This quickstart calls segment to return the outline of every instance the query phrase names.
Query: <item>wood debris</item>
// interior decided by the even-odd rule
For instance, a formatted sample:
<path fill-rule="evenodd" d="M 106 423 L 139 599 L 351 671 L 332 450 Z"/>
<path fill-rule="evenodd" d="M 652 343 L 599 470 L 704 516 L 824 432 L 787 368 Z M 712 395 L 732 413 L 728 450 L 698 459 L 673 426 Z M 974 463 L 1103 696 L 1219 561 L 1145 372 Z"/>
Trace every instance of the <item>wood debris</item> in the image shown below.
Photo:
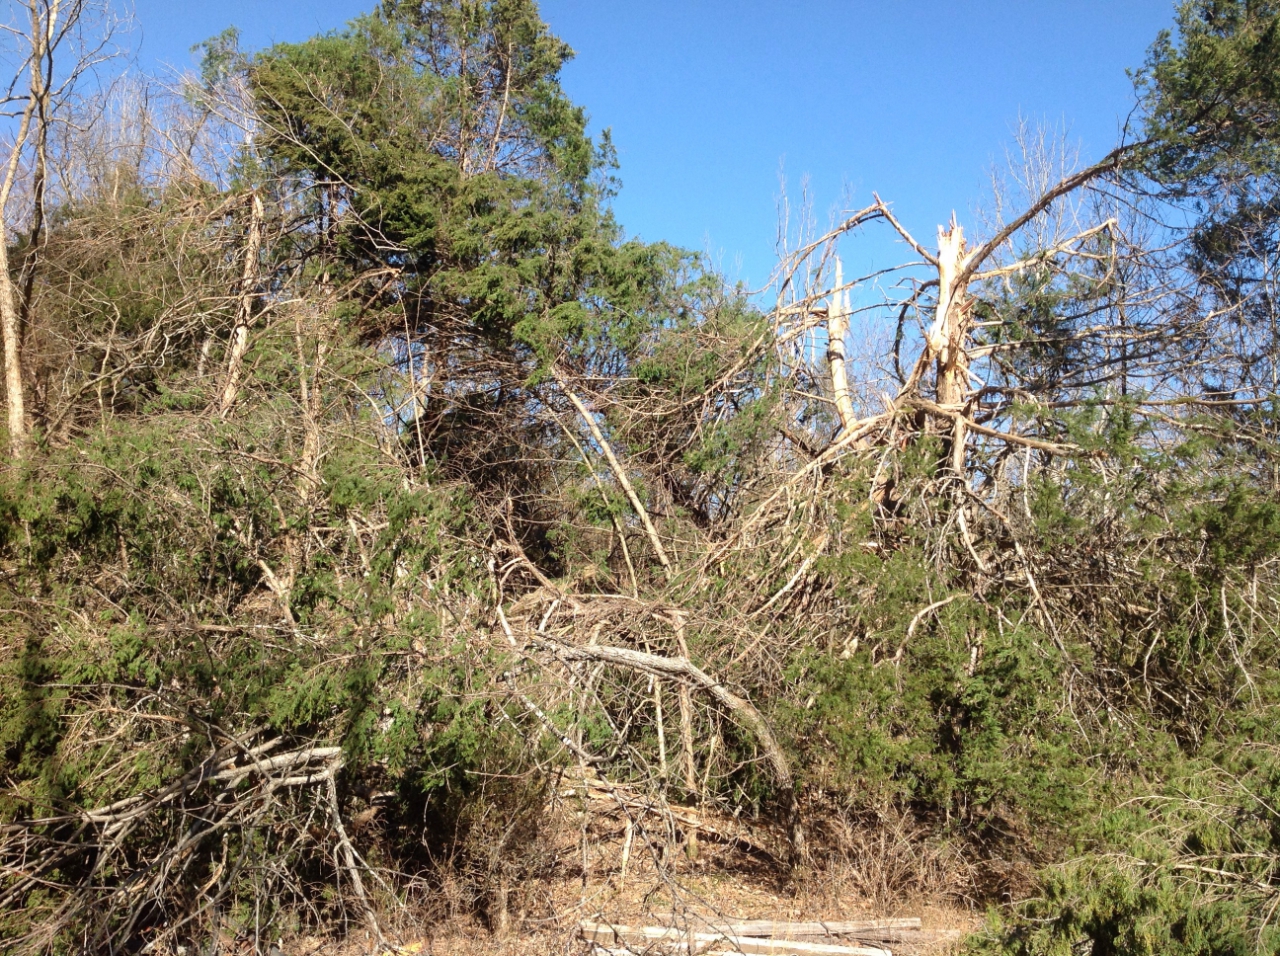
<path fill-rule="evenodd" d="M 876 940 L 911 940 L 918 935 L 920 942 L 928 941 L 928 934 L 922 933 L 920 918 L 901 918 L 880 920 L 795 922 L 756 920 L 706 924 L 707 932 L 668 926 L 650 926 L 636 927 L 586 920 L 579 923 L 579 936 L 595 945 L 597 954 L 644 952 L 714 954 L 733 953 L 802 956 L 892 956 L 891 951 L 880 946 L 804 941 L 795 937 L 852 937 Z"/>

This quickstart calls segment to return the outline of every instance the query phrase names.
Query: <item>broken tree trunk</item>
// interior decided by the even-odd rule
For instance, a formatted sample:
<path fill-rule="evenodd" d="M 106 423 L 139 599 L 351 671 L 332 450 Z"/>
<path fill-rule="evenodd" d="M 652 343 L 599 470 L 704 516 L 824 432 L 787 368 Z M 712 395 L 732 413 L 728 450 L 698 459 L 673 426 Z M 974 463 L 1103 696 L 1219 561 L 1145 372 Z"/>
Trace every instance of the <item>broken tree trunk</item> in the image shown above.
<path fill-rule="evenodd" d="M 937 261 L 939 287 L 937 309 L 934 321 L 927 333 L 927 347 L 936 359 L 936 395 L 939 406 L 962 412 L 968 387 L 968 361 L 967 342 L 970 330 L 970 304 L 967 292 L 965 242 L 963 230 L 953 216 L 949 230 L 939 227 L 938 235 L 939 245 Z M 963 417 L 953 419 L 948 443 L 952 472 L 963 475 L 966 433 Z"/>
<path fill-rule="evenodd" d="M 253 318 L 253 305 L 258 276 L 258 268 L 262 234 L 263 205 L 256 191 L 251 193 L 250 216 L 236 319 L 230 340 L 227 367 L 218 407 L 219 416 L 225 418 L 237 399 L 245 354 L 248 348 L 249 332 Z"/>
<path fill-rule="evenodd" d="M 849 300 L 847 291 L 843 289 L 842 261 L 836 256 L 834 289 L 828 307 L 828 343 L 827 358 L 832 380 L 833 394 L 843 433 L 849 431 L 856 419 L 848 378 L 845 342 L 849 327 Z"/>

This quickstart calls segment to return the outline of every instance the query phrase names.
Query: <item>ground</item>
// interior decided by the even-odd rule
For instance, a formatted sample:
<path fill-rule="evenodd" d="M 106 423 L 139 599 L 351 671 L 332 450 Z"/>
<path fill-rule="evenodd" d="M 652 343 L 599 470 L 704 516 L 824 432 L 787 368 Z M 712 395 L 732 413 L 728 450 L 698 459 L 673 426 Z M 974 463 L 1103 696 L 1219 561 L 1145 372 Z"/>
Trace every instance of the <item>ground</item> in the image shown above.
<path fill-rule="evenodd" d="M 550 860 L 537 877 L 518 879 L 506 889 L 507 908 L 492 904 L 487 919 L 459 913 L 440 919 L 449 906 L 435 906 L 432 920 L 420 919 L 411 911 L 385 915 L 382 928 L 389 943 L 407 953 L 438 956 L 585 956 L 593 950 L 577 936 L 578 922 L 585 919 L 632 926 L 676 925 L 701 929 L 709 921 L 744 919 L 805 922 L 919 916 L 923 929 L 883 943 L 897 956 L 935 956 L 954 948 L 960 939 L 981 927 L 981 914 L 945 879 L 946 860 L 922 858 L 922 844 L 891 828 L 857 837 L 843 860 L 829 860 L 796 874 L 778 861 L 785 848 L 780 832 L 704 811 L 652 806 L 619 793 L 593 788 L 590 800 L 566 800 L 559 808 L 556 827 L 542 847 Z M 360 956 L 385 952 L 370 929 L 357 928 L 343 940 L 304 937 L 283 941 L 284 956 Z M 438 890 L 441 901 L 458 891 L 446 882 Z M 690 856 L 689 832 L 700 835 Z M 854 940 L 827 939 L 818 941 L 853 944 Z"/>

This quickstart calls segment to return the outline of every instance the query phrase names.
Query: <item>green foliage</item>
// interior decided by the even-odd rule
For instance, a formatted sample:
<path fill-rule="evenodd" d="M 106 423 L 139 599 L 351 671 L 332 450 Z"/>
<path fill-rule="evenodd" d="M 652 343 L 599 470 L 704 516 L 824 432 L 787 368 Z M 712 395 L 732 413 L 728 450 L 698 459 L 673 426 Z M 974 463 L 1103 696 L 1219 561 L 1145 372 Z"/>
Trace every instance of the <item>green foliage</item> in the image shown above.
<path fill-rule="evenodd" d="M 1280 505 L 1269 496 L 1258 494 L 1255 489 L 1233 483 L 1222 489 L 1225 493 L 1219 498 L 1193 507 L 1188 514 L 1190 529 L 1201 537 L 1213 569 L 1219 573 L 1230 567 L 1253 568 L 1273 557 L 1280 546 Z"/>
<path fill-rule="evenodd" d="M 1255 0 L 1188 0 L 1179 7 L 1176 35 L 1162 32 L 1138 77 L 1147 136 L 1143 169 L 1168 198 L 1184 203 L 1193 225 L 1186 257 L 1193 269 L 1209 278 L 1210 293 L 1242 308 L 1230 322 L 1266 337 L 1265 316 L 1248 298 L 1266 269 L 1266 257 L 1259 251 L 1274 245 L 1279 225 L 1280 130 L 1276 126 L 1280 96 L 1280 6 Z M 1271 381 L 1274 345 L 1259 344 L 1253 362 L 1261 366 L 1260 387 Z M 1248 366 L 1237 374 L 1226 356 L 1213 374 L 1223 379 L 1252 379 Z"/>
<path fill-rule="evenodd" d="M 1275 952 L 1280 936 L 1266 915 L 1274 905 L 1277 840 L 1275 751 L 1255 744 L 1235 752 L 1219 752 L 1214 762 L 1179 761 L 1163 770 L 1168 778 L 1158 794 L 1123 803 L 1099 824 L 1098 832 L 1107 834 L 1107 845 L 1046 872 L 1040 893 L 1009 916 L 994 917 L 987 940 L 974 944 L 975 952 L 1046 956 L 1076 952 L 1082 947 L 1123 956 L 1246 954 Z"/>
<path fill-rule="evenodd" d="M 1149 52 L 1146 67 L 1138 76 L 1145 96 L 1147 134 L 1155 141 L 1154 168 L 1162 178 L 1185 185 L 1219 177 L 1226 171 L 1269 175 L 1277 167 L 1275 106 L 1280 96 L 1280 6 L 1255 0 L 1188 0 L 1178 8 L 1177 36 L 1164 31 Z"/>
<path fill-rule="evenodd" d="M 258 146 L 272 167 L 316 186 L 317 218 L 329 220 L 316 237 L 330 268 L 340 264 L 351 276 L 381 264 L 400 270 L 404 284 L 394 298 L 417 321 L 443 315 L 466 324 L 492 346 L 505 349 L 517 340 L 553 360 L 561 342 L 583 334 L 594 304 L 615 301 L 624 310 L 663 273 L 667 248 L 617 242 L 618 230 L 603 206 L 613 159 L 607 135 L 598 146 L 585 134 L 586 118 L 562 93 L 557 76 L 572 51 L 550 35 L 530 0 L 494 2 L 386 3 L 342 32 L 272 49 L 252 60 L 247 71 L 268 132 Z"/>
<path fill-rule="evenodd" d="M 857 811 L 909 806 L 941 828 L 977 841 L 1015 840 L 1023 853 L 1041 854 L 1063 839 L 1062 823 L 1088 808 L 1093 795 L 1081 786 L 1089 775 L 1086 764 L 1074 751 L 1075 729 L 1055 698 L 1064 663 L 1046 635 L 1030 627 L 1002 629 L 981 606 L 954 600 L 907 636 L 927 572 L 904 554 L 882 568 L 862 591 L 891 627 L 867 635 L 856 652 L 835 658 L 825 651 L 812 651 L 793 661 L 788 677 L 806 698 L 802 706 L 784 705 L 778 714 L 812 785 L 850 795 Z"/>

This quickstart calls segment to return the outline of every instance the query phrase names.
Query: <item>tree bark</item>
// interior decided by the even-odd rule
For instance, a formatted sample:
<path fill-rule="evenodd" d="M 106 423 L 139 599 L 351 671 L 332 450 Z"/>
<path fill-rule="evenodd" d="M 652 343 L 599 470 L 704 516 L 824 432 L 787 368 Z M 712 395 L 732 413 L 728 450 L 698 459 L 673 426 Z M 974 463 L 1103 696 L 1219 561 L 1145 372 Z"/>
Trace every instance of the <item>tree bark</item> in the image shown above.
<path fill-rule="evenodd" d="M 21 299 L 21 291 L 13 279 L 8 251 L 9 228 L 7 206 L 17 179 L 22 152 L 30 135 L 33 122 L 48 126 L 50 89 L 45 71 L 52 68 L 52 44 L 61 11 L 61 0 L 51 0 L 46 10 L 31 4 L 30 54 L 22 68 L 29 72 L 29 90 L 0 187 L 0 335 L 4 349 L 4 369 L 10 454 L 15 461 L 25 457 L 30 432 L 26 409 L 23 363 L 23 315 L 26 309 Z M 45 141 L 48 131 L 41 131 L 41 142 Z M 38 206 L 43 197 L 37 196 Z"/>
<path fill-rule="evenodd" d="M 0 269 L 0 331 L 3 337 L 5 382 L 10 455 L 13 460 L 21 460 L 25 455 L 28 435 L 26 417 L 22 363 L 19 312 L 16 301 L 16 291 L 11 277 L 7 245 L 7 225 L 0 214 Z"/>

